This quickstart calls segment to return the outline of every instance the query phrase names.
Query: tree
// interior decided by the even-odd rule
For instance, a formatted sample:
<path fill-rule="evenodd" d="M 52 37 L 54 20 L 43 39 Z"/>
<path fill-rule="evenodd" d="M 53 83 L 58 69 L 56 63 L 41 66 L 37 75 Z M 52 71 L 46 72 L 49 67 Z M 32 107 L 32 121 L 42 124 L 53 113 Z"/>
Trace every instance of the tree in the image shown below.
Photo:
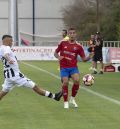
<path fill-rule="evenodd" d="M 70 6 L 63 9 L 63 13 L 65 25 L 68 27 L 73 26 L 77 29 L 78 33 L 78 39 L 83 40 L 83 39 L 85 40 L 89 37 L 87 36 L 93 33 L 96 32 L 96 23 L 95 19 L 96 21 L 95 17 L 96 17 L 95 13 L 95 9 L 93 5 L 91 4 L 90 8 L 89 5 L 90 5 L 89 2 L 86 6 L 85 3 L 82 3 L 81 0 L 76 0 L 78 1 L 75 1 L 73 5 L 70 5 Z"/>
<path fill-rule="evenodd" d="M 96 4 L 97 0 L 82 0 L 84 1 L 79 0 L 75 0 L 74 4 L 66 7 L 66 8 L 63 9 L 64 24 L 65 22 L 66 27 L 75 26 L 73 27 L 77 28 L 78 34 L 78 39 L 83 40 L 88 40 L 91 34 L 93 34 L 97 31 L 96 20 L 97 17 L 95 16 L 97 15 L 96 10 Z M 120 4 L 120 0 L 104 0 L 104 1 L 99 0 L 99 20 L 100 30 L 104 38 L 104 40 L 119 40 L 120 38 L 120 10 L 119 6 Z"/>

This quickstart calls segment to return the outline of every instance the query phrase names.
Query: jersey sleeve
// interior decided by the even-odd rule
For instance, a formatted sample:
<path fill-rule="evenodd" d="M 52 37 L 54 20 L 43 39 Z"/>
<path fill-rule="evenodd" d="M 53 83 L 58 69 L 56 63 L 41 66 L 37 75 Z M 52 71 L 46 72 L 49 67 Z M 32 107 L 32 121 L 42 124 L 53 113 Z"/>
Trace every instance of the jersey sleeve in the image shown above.
<path fill-rule="evenodd" d="M 5 46 L 7 47 L 4 47 L 3 52 L 3 56 L 6 54 L 10 54 L 11 52 L 11 48 L 9 46 Z"/>
<path fill-rule="evenodd" d="M 84 50 L 82 46 L 79 46 L 78 54 L 79 54 L 81 58 L 84 58 L 85 56 Z"/>
<path fill-rule="evenodd" d="M 62 40 L 58 45 L 55 51 L 57 53 L 59 53 L 62 47 Z"/>

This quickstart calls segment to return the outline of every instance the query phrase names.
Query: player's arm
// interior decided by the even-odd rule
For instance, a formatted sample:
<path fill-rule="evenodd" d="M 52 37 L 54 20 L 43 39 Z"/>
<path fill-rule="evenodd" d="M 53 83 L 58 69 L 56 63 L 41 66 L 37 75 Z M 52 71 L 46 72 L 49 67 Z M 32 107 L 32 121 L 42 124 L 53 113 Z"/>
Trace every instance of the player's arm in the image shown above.
<path fill-rule="evenodd" d="M 101 46 L 102 48 L 103 43 L 103 39 L 99 39 L 97 40 L 96 41 L 96 46 Z"/>
<path fill-rule="evenodd" d="M 85 57 L 81 57 L 83 62 L 89 61 L 89 60 L 93 58 L 94 54 L 92 53 L 90 53 L 87 57 L 83 56 Z"/>
<path fill-rule="evenodd" d="M 8 62 L 9 64 L 13 64 L 15 62 L 10 58 L 9 53 L 5 53 L 4 56 L 4 57 Z"/>
<path fill-rule="evenodd" d="M 59 56 L 59 55 L 55 50 L 54 55 L 58 60 L 61 60 L 65 57 L 63 56 Z"/>
<path fill-rule="evenodd" d="M 83 62 L 89 61 L 94 55 L 94 53 L 90 53 L 86 58 L 83 47 L 79 47 L 79 51 L 78 52 Z"/>
<path fill-rule="evenodd" d="M 10 56 L 11 48 L 8 46 L 4 48 L 3 51 L 3 57 L 7 60 L 9 64 L 13 64 L 14 62 L 11 58 Z"/>
<path fill-rule="evenodd" d="M 62 42 L 60 42 L 56 50 L 55 49 L 54 55 L 58 60 L 62 60 L 64 57 L 59 55 L 58 53 L 61 51 L 62 46 Z"/>
<path fill-rule="evenodd" d="M 100 40 L 97 40 L 96 42 L 96 46 L 100 46 L 101 44 Z"/>

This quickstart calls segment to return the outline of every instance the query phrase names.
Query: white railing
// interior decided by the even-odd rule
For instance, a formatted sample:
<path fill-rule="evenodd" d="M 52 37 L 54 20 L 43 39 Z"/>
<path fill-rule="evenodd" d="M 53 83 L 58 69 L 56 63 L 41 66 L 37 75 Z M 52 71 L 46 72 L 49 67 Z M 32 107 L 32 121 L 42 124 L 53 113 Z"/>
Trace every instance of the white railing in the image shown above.
<path fill-rule="evenodd" d="M 51 39 L 48 39 L 48 37 L 45 41 L 45 39 L 43 40 L 35 38 L 37 39 L 34 41 L 34 46 L 57 46 L 60 41 L 61 40 L 56 39 L 58 40 L 54 39 L 55 40 Z M 103 41 L 103 47 L 115 47 L 120 48 L 120 41 Z M 88 47 L 88 41 L 78 41 L 82 46 L 87 47 Z M 24 41 L 28 42 L 28 46 L 33 46 L 33 41 L 32 41 L 29 39 L 25 38 Z M 20 43 L 19 42 L 20 46 L 26 46 L 24 43 L 23 45 L 21 41 L 23 40 L 19 41 Z"/>
<path fill-rule="evenodd" d="M 103 41 L 103 47 L 120 47 L 120 41 Z M 88 45 L 88 41 L 80 41 L 78 42 L 82 44 L 82 45 L 87 47 Z"/>
<path fill-rule="evenodd" d="M 104 41 L 103 43 L 103 47 L 120 47 L 120 41 Z"/>

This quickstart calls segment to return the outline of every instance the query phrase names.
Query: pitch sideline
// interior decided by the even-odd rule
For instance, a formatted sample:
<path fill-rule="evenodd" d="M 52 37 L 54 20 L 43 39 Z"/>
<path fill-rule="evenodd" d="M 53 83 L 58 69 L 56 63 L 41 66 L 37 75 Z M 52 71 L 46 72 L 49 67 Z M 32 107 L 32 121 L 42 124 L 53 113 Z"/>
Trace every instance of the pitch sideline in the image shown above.
<path fill-rule="evenodd" d="M 120 105 L 120 101 L 107 96 L 101 94 L 97 92 L 91 90 L 84 87 L 82 87 L 80 88 L 92 94 L 104 99 L 112 102 L 113 103 L 118 104 L 116 105 Z M 26 63 L 21 61 L 21 63 L 22 63 L 28 66 L 41 71 L 54 77 L 60 80 L 60 77 L 52 73 L 50 73 L 50 72 L 36 66 Z M 71 84 L 72 84 L 72 83 L 71 82 Z"/>

